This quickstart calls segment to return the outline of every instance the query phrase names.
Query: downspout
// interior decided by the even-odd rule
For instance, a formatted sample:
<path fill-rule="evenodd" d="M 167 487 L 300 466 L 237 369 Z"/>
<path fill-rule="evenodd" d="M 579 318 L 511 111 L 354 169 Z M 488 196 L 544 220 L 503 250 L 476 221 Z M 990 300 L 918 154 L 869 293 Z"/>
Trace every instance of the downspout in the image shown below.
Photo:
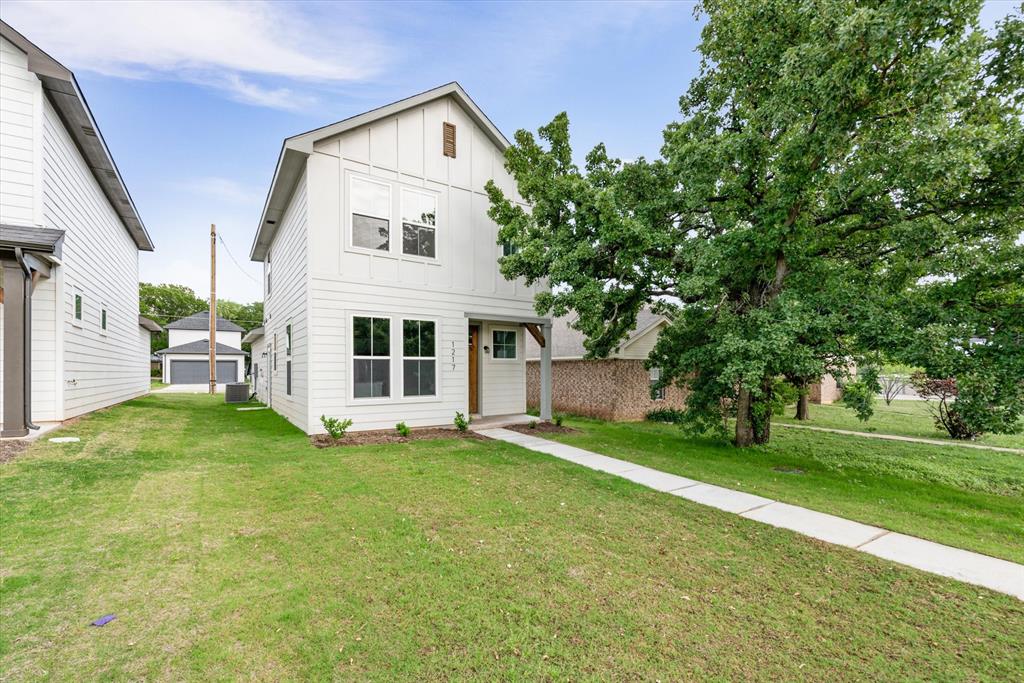
<path fill-rule="evenodd" d="M 24 303 L 23 346 L 25 360 L 23 364 L 23 376 L 24 388 L 23 405 L 25 426 L 32 430 L 38 430 L 39 426 L 33 423 L 31 419 L 31 367 L 32 363 L 31 344 L 31 314 L 32 276 L 31 270 L 26 261 L 21 247 L 15 247 L 15 256 L 23 271 L 25 279 L 24 290 Z"/>

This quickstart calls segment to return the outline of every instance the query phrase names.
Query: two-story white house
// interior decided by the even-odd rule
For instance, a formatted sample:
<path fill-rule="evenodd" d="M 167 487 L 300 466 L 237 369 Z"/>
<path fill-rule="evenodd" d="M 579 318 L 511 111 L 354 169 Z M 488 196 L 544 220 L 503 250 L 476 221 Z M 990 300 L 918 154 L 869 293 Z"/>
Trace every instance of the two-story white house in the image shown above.
<path fill-rule="evenodd" d="M 168 348 L 158 351 L 157 355 L 161 358 L 163 382 L 171 384 L 196 384 L 209 385 L 209 311 L 203 311 L 168 323 L 165 327 L 168 333 Z M 240 381 L 244 378 L 245 353 L 241 348 L 243 327 L 219 316 L 216 319 L 216 380 L 218 384 Z"/>
<path fill-rule="evenodd" d="M 353 430 L 392 428 L 400 420 L 411 426 L 450 425 L 456 412 L 483 417 L 523 414 L 526 409 L 525 336 L 550 337 L 550 320 L 536 316 L 532 303 L 536 289 L 504 278 L 498 269 L 504 248 L 497 241 L 497 227 L 489 218 L 485 183 L 492 178 L 511 198 L 519 195 L 502 161 L 509 143 L 456 82 L 285 140 L 249 257 L 264 264 L 264 321 L 262 337 L 253 341 L 253 363 L 261 368 L 256 388 L 271 407 L 307 433 L 321 433 L 320 415 L 353 419 Z M 545 344 L 541 367 L 546 383 L 541 399 L 542 418 L 550 415 L 550 344 Z"/>
<path fill-rule="evenodd" d="M 72 72 L 0 20 L 0 303 L 0 436 L 22 437 L 39 425 L 61 421 L 147 393 L 149 389 L 150 332 L 160 328 L 139 315 L 138 253 L 154 248 Z"/>

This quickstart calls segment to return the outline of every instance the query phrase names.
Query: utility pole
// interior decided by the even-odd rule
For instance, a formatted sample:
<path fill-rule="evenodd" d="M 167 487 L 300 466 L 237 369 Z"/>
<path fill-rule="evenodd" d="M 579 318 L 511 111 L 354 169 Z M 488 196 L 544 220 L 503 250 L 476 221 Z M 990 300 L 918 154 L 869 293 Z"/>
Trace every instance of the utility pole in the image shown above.
<path fill-rule="evenodd" d="M 215 224 L 211 224 L 210 231 L 210 299 L 209 326 L 209 393 L 213 396 L 216 392 L 216 276 L 216 231 Z"/>

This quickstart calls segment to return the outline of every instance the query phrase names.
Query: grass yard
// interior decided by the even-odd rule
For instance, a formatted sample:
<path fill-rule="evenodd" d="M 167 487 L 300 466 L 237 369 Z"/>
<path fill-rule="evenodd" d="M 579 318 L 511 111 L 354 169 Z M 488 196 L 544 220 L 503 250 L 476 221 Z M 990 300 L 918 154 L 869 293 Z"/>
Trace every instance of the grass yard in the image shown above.
<path fill-rule="evenodd" d="M 798 421 L 793 418 L 795 406 L 787 407 L 785 415 L 773 417 L 774 422 L 840 429 L 864 432 L 947 440 L 953 441 L 944 430 L 937 430 L 926 401 L 898 400 L 887 406 L 882 400 L 877 400 L 873 416 L 866 422 L 859 420 L 854 412 L 839 404 L 827 405 L 809 404 L 810 421 Z M 1024 449 L 1024 431 L 1016 434 L 985 434 L 972 443 Z"/>
<path fill-rule="evenodd" d="M 157 379 L 151 379 L 150 389 L 153 390 L 160 389 L 169 386 L 168 384 L 161 381 Z"/>
<path fill-rule="evenodd" d="M 768 446 L 739 449 L 719 440 L 688 438 L 674 425 L 659 423 L 608 423 L 574 417 L 565 423 L 582 431 L 577 433 L 545 435 L 565 443 L 698 480 L 745 491 L 940 542 L 1024 563 L 1024 456 L 1013 453 L 887 441 L 794 429 L 774 429 Z"/>
<path fill-rule="evenodd" d="M 5 679 L 405 679 L 885 679 L 1010 680 L 1024 670 L 1024 602 L 759 524 L 504 443 L 458 440 L 319 450 L 272 411 L 237 412 L 217 397 L 156 394 L 92 415 L 63 430 L 83 440 L 72 444 L 39 443 L 0 470 L 0 669 Z M 644 424 L 637 441 L 672 443 L 669 431 L 656 435 Z M 87 623 L 110 612 L 118 617 L 102 629 Z M 601 439 L 597 431 L 576 438 Z"/>

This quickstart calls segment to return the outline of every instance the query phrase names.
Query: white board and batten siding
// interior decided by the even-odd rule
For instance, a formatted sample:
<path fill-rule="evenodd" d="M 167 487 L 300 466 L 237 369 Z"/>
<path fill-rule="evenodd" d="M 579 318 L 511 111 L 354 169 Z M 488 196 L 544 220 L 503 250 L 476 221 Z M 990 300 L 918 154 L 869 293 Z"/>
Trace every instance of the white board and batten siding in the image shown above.
<path fill-rule="evenodd" d="M 43 98 L 42 198 L 45 227 L 65 230 L 62 263 L 55 280 L 57 303 L 63 310 L 62 323 L 57 325 L 55 347 L 64 357 L 57 359 L 55 367 L 63 367 L 63 375 L 57 385 L 63 412 L 57 419 L 66 419 L 147 393 L 149 388 L 148 373 L 140 371 L 141 336 L 148 333 L 138 325 L 138 250 L 49 101 Z M 75 294 L 82 295 L 82 320 L 75 319 Z M 101 312 L 107 310 L 107 330 L 101 328 Z M 34 338 L 33 345 L 43 343 Z"/>
<path fill-rule="evenodd" d="M 307 214 L 307 183 L 304 175 L 299 181 L 269 249 L 271 281 L 270 293 L 266 292 L 266 273 L 264 277 L 264 336 L 268 357 L 265 369 L 261 363 L 261 370 L 271 385 L 268 389 L 273 408 L 296 426 L 308 432 L 310 426 L 308 383 L 309 352 L 307 338 L 309 284 L 308 277 L 309 234 Z M 286 330 L 289 324 L 292 329 L 291 355 L 287 351 Z M 287 392 L 287 363 L 292 363 L 291 392 Z M 277 362 L 274 368 L 275 353 Z"/>
<path fill-rule="evenodd" d="M 306 178 L 292 201 L 305 206 L 308 195 L 310 362 L 308 387 L 300 380 L 309 393 L 308 432 L 321 432 L 320 414 L 354 419 L 353 429 L 391 428 L 400 420 L 411 426 L 450 424 L 456 411 L 467 412 L 468 313 L 476 313 L 485 324 L 488 316 L 534 318 L 534 288 L 505 280 L 498 270 L 497 226 L 488 218 L 484 183 L 493 178 L 506 194 L 518 200 L 513 181 L 504 169 L 501 151 L 452 97 L 443 97 L 316 143 L 307 163 Z M 385 316 L 392 319 L 392 348 L 391 399 L 357 399 L 352 396 L 351 320 L 353 315 Z M 390 239 L 394 247 L 387 253 L 352 246 L 349 198 L 352 177 L 368 178 L 388 185 L 391 199 Z M 437 396 L 402 398 L 401 319 L 435 320 L 437 333 Z M 481 351 L 481 409 L 484 415 L 525 412 L 525 373 L 522 357 L 524 330 L 515 323 L 504 327 L 516 330 L 520 350 L 515 361 L 495 361 Z M 402 255 L 401 190 L 415 190 L 436 197 L 436 259 Z M 442 155 L 443 122 L 456 124 L 457 150 L 455 159 Z M 285 271 L 280 252 L 272 247 L 273 300 Z M 267 340 L 285 324 L 276 311 L 267 331 Z M 278 401 L 281 393 L 276 383 L 273 390 L 274 407 L 287 414 Z M 490 327 L 482 328 L 481 347 L 490 345 Z M 305 332 L 298 332 L 294 345 L 305 350 Z"/>

